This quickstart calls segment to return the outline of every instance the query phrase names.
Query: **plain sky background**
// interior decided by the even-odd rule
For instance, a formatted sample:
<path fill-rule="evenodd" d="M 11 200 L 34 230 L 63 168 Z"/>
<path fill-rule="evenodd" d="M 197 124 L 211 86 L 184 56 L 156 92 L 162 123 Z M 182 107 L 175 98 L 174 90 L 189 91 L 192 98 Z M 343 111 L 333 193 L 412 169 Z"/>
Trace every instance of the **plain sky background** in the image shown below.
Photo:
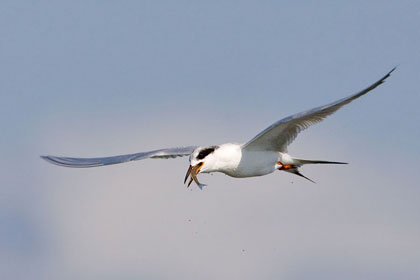
<path fill-rule="evenodd" d="M 401 0 L 351 1 L 0 1 L 0 279 L 396 279 L 420 279 L 420 188 L 419 184 L 420 134 L 420 2 Z M 386 83 L 319 124 L 302 133 L 290 147 L 290 154 L 304 158 L 346 161 L 348 166 L 307 166 L 301 171 L 318 184 L 280 172 L 259 178 L 233 179 L 222 174 L 200 175 L 200 180 L 210 186 L 201 191 L 194 187 L 187 189 L 182 183 L 188 164 L 187 158 L 168 160 L 150 160 L 94 169 L 67 169 L 51 165 L 38 158 L 42 154 L 91 157 L 137 152 L 166 147 L 188 145 L 210 145 L 228 142 L 245 142 L 273 122 L 288 115 L 342 98 L 374 82 L 396 65 L 400 65 Z"/>

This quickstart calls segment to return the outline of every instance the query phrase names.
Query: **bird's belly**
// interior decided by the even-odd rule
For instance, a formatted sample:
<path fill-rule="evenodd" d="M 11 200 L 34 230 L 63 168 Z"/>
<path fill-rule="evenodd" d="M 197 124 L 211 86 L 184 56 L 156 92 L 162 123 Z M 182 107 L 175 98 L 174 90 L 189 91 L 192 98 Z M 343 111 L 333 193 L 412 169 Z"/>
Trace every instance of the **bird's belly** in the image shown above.
<path fill-rule="evenodd" d="M 235 168 L 224 170 L 224 173 L 232 177 L 241 178 L 248 177 L 261 176 L 269 174 L 275 171 L 275 166 L 279 158 L 279 153 L 273 152 L 247 152 L 242 154 L 242 157 L 239 163 Z"/>

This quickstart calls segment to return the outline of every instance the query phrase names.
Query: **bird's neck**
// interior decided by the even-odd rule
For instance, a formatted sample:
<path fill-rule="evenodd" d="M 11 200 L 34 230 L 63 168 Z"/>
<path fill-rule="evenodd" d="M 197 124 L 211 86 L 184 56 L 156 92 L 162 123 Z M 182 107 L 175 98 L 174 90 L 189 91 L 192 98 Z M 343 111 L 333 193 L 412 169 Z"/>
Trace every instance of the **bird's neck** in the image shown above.
<path fill-rule="evenodd" d="M 218 149 L 206 160 L 206 164 L 208 168 L 205 172 L 224 172 L 232 170 L 235 170 L 238 166 L 240 162 L 242 153 L 240 144 L 228 143 L 220 145 Z"/>

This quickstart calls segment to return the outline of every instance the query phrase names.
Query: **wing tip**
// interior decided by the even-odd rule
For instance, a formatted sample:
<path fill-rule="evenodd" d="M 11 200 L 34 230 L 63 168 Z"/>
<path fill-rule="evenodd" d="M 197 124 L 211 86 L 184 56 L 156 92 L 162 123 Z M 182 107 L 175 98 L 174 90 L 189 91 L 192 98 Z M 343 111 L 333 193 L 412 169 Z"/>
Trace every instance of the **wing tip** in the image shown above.
<path fill-rule="evenodd" d="M 76 168 L 84 168 L 101 166 L 103 164 L 99 164 L 95 162 L 91 163 L 81 163 L 71 162 L 72 158 L 58 157 L 49 155 L 47 156 L 41 155 L 40 157 L 49 163 L 59 166 L 65 167 Z"/>
<path fill-rule="evenodd" d="M 66 164 L 58 159 L 57 157 L 52 156 L 48 155 L 48 156 L 43 155 L 39 156 L 44 160 L 48 162 L 49 163 L 56 165 L 61 166 L 69 167 L 71 165 Z"/>
<path fill-rule="evenodd" d="M 62 166 L 66 166 L 64 165 L 59 161 L 55 160 L 53 156 L 47 155 L 48 156 L 44 155 L 41 155 L 40 158 L 41 158 L 47 162 L 51 164 Z"/>
<path fill-rule="evenodd" d="M 381 81 L 381 83 L 385 82 L 386 79 L 390 76 L 391 76 L 391 73 L 395 71 L 399 65 L 397 65 L 393 67 L 380 81 Z"/>
<path fill-rule="evenodd" d="M 42 155 L 39 157 L 46 161 L 51 163 L 55 162 L 52 160 L 52 156 L 46 155 Z"/>

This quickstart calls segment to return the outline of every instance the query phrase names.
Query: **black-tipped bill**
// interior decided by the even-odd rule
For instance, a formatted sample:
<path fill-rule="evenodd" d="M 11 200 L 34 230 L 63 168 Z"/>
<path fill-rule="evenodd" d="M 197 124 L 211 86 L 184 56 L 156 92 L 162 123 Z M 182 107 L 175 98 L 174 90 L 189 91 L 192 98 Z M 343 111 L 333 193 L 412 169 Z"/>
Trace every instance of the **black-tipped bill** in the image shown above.
<path fill-rule="evenodd" d="M 184 184 L 185 184 L 187 180 L 190 175 L 192 168 L 191 164 L 188 169 L 184 180 Z"/>
<path fill-rule="evenodd" d="M 191 176 L 190 180 L 188 183 L 187 187 L 189 187 L 193 181 L 199 186 L 201 185 L 196 176 L 200 171 L 201 167 L 203 166 L 203 162 L 201 162 L 194 166 L 192 166 L 190 165 L 188 169 L 184 180 L 184 184 L 185 184 L 189 176 Z"/>

